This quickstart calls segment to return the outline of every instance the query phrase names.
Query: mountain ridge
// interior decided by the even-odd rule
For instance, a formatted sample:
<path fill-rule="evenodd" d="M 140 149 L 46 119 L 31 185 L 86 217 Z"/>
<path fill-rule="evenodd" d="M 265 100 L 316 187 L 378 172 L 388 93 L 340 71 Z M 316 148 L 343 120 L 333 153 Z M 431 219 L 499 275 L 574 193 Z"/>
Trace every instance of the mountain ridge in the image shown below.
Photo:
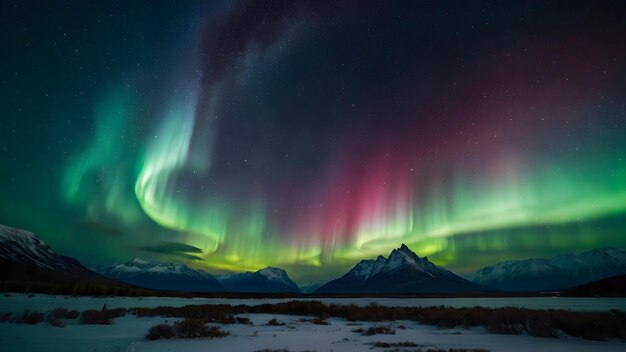
<path fill-rule="evenodd" d="M 186 264 L 178 263 L 172 263 L 152 262 L 138 258 L 134 258 L 128 262 L 116 264 L 110 266 L 95 268 L 97 272 L 104 276 L 138 286 L 153 289 L 172 291 L 199 292 L 223 292 L 224 288 L 215 277 L 208 273 L 201 270 L 190 268 Z"/>
<path fill-rule="evenodd" d="M 77 260 L 71 257 L 58 254 L 32 232 L 3 225 L 0 225 L 0 266 L 4 270 L 0 270 L 0 281 L 11 283 L 20 287 L 20 282 L 38 283 L 45 285 L 57 285 L 74 286 L 78 284 L 105 286 L 116 288 L 128 288 L 125 284 L 102 276 L 88 269 Z"/>
<path fill-rule="evenodd" d="M 576 286 L 616 275 L 626 274 L 626 249 L 611 247 L 604 247 L 576 253 L 568 253 L 549 258 L 533 258 L 518 260 L 508 260 L 484 267 L 474 272 L 462 275 L 467 279 L 475 283 L 488 286 L 507 291 L 534 291 L 557 290 Z"/>
<path fill-rule="evenodd" d="M 290 293 L 301 293 L 299 286 L 290 279 L 286 271 L 280 268 L 268 266 L 255 272 L 248 272 L 224 274 L 216 277 L 219 282 L 224 286 L 227 291 L 232 292 L 242 292 L 265 293 L 275 292 Z"/>
<path fill-rule="evenodd" d="M 316 290 L 314 294 L 337 293 L 417 293 L 440 292 L 472 292 L 493 291 L 490 289 L 470 282 L 445 269 L 434 264 L 425 257 L 421 258 L 403 244 L 398 248 L 394 249 L 387 258 L 379 256 L 375 259 L 363 260 L 356 264 L 350 271 L 339 278 L 328 282 Z"/>

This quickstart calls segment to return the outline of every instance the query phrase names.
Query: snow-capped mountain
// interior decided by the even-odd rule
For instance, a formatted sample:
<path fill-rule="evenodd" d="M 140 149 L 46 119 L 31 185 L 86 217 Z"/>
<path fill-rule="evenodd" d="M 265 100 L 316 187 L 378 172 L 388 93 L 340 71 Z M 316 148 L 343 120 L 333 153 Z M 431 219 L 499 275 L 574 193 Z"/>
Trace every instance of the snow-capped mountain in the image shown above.
<path fill-rule="evenodd" d="M 463 276 L 471 281 L 483 285 L 507 291 L 539 291 L 560 289 L 572 287 L 590 282 L 617 275 L 626 274 L 626 249 L 606 248 L 579 253 L 574 253 L 562 255 L 549 259 L 538 258 L 512 261 L 506 261 L 491 265 L 469 274 Z"/>
<path fill-rule="evenodd" d="M 215 292 L 224 290 L 223 286 L 211 275 L 201 270 L 193 269 L 184 264 L 176 263 L 165 263 L 151 262 L 136 258 L 128 262 L 96 269 L 101 275 L 137 286 L 154 289 L 165 290 L 195 292 Z"/>
<path fill-rule="evenodd" d="M 470 292 L 487 291 L 488 289 L 468 281 L 447 270 L 432 263 L 426 257 L 420 258 L 403 243 L 400 248 L 392 251 L 388 258 L 380 256 L 374 260 L 363 260 L 341 278 L 331 281 L 319 288 L 315 293 L 416 293 L 439 292 Z"/>
<path fill-rule="evenodd" d="M 301 293 L 298 285 L 290 279 L 286 271 L 282 269 L 273 267 L 269 267 L 253 272 L 235 273 L 218 276 L 217 278 L 227 291 L 232 292 L 244 292 L 267 293 L 271 292 L 290 293 Z"/>
<path fill-rule="evenodd" d="M 0 225 L 0 268 L 0 280 L 23 281 L 62 282 L 91 281 L 95 280 L 104 282 L 108 280 L 87 269 L 79 262 L 72 258 L 58 254 L 33 233 L 28 231 Z"/>

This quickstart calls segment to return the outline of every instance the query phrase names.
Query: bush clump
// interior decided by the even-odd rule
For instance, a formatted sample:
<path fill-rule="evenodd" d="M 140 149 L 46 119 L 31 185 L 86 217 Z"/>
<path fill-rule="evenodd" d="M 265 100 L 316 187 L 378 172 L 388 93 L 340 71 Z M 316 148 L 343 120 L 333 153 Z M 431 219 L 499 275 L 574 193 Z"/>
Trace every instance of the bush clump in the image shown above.
<path fill-rule="evenodd" d="M 274 326 L 282 326 L 286 325 L 285 323 L 280 321 L 275 318 L 269 320 L 267 324 L 267 325 Z"/>
<path fill-rule="evenodd" d="M 105 309 L 100 311 L 94 310 L 88 310 L 83 312 L 80 316 L 80 324 L 96 324 L 107 325 L 112 324 L 112 319 L 120 317 L 126 315 L 126 310 L 123 308 L 118 308 L 114 309 L 108 310 Z"/>
<path fill-rule="evenodd" d="M 37 324 L 43 322 L 45 317 L 44 313 L 38 312 L 31 312 L 27 311 L 25 311 L 21 318 L 18 318 L 17 323 L 28 324 Z"/>
<path fill-rule="evenodd" d="M 392 335 L 396 333 L 396 330 L 394 329 L 390 326 L 374 326 L 376 327 L 371 327 L 366 330 L 360 329 L 356 329 L 361 331 L 356 331 L 354 332 L 359 332 L 363 335 L 366 336 L 370 336 L 378 334 L 385 334 Z"/>
<path fill-rule="evenodd" d="M 73 309 L 75 310 L 71 310 L 67 311 L 66 315 L 65 316 L 66 319 L 77 319 L 80 315 L 80 314 L 77 310 Z"/>
<path fill-rule="evenodd" d="M 0 323 L 4 323 L 11 322 L 13 315 L 12 313 L 6 312 L 4 313 L 0 313 Z"/>
<path fill-rule="evenodd" d="M 237 323 L 237 322 L 236 318 L 232 315 L 228 314 L 226 314 L 218 317 L 215 321 L 221 324 L 233 324 Z"/>
<path fill-rule="evenodd" d="M 208 335 L 209 328 L 206 325 L 206 321 L 202 319 L 183 319 L 185 320 L 178 321 L 174 323 L 174 330 L 177 337 L 184 338 L 195 338 L 204 337 Z"/>
<path fill-rule="evenodd" d="M 63 320 L 52 315 L 48 313 L 45 318 L 46 322 L 52 326 L 57 327 L 61 327 L 59 328 L 65 327 L 65 324 Z"/>
<path fill-rule="evenodd" d="M 327 316 L 342 318 L 352 321 L 363 321 L 378 322 L 400 320 L 414 321 L 446 328 L 483 326 L 492 332 L 510 334 L 527 333 L 532 336 L 557 337 L 563 335 L 595 340 L 626 339 L 626 313 L 618 311 L 604 312 L 578 312 L 562 310 L 535 310 L 520 308 L 488 308 L 478 307 L 454 308 L 441 306 L 429 307 L 390 307 L 375 305 L 366 306 L 326 304 L 316 301 L 290 301 L 281 303 L 251 306 L 239 305 L 235 306 L 225 305 L 191 305 L 179 307 L 134 308 L 128 311 L 138 316 L 155 316 L 203 319 L 209 322 L 223 315 L 252 314 L 268 314 L 319 317 Z"/>
<path fill-rule="evenodd" d="M 174 337 L 174 331 L 172 327 L 168 324 L 159 324 L 150 328 L 146 334 L 146 339 L 150 340 L 165 339 L 169 339 Z"/>
<path fill-rule="evenodd" d="M 147 339 L 151 340 L 177 338 L 220 338 L 228 335 L 229 333 L 220 329 L 220 327 L 214 326 L 210 327 L 206 325 L 206 321 L 202 319 L 185 319 L 180 321 L 175 322 L 173 327 L 168 324 L 159 324 L 154 326 L 149 329 L 145 336 Z"/>
<path fill-rule="evenodd" d="M 318 317 L 319 318 L 312 319 L 311 322 L 312 323 L 316 325 L 330 325 L 330 322 L 324 318 Z"/>
<path fill-rule="evenodd" d="M 55 308 L 55 309 L 48 311 L 46 315 L 46 322 L 53 326 L 58 327 L 64 327 L 65 325 L 64 319 L 76 319 L 80 314 L 75 310 L 68 310 L 64 308 Z"/>
<path fill-rule="evenodd" d="M 227 336 L 228 332 L 223 331 L 217 326 L 208 327 L 205 320 L 201 319 L 185 319 L 174 323 L 174 332 L 177 338 L 199 338 L 203 337 L 216 338 Z"/>
<path fill-rule="evenodd" d="M 249 318 L 245 317 L 241 317 L 237 316 L 236 318 L 237 324 L 253 325 L 252 321 Z"/>

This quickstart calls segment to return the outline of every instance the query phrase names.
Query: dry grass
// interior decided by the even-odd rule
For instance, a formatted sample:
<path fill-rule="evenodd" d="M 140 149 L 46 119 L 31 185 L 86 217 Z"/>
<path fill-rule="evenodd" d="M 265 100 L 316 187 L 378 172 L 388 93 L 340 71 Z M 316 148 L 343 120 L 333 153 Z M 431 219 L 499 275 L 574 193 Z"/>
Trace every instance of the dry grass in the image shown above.
<path fill-rule="evenodd" d="M 309 321 L 312 322 L 310 323 L 317 325 L 330 325 L 330 323 L 328 320 L 324 318 L 318 317 L 319 318 L 315 318 Z"/>
<path fill-rule="evenodd" d="M 170 325 L 166 324 L 159 324 L 154 326 L 149 329 L 145 336 L 147 340 L 169 339 L 174 337 L 174 330 Z"/>
<path fill-rule="evenodd" d="M 205 321 L 201 319 L 185 319 L 180 321 L 175 322 L 173 330 L 174 330 L 176 336 L 182 338 L 193 338 L 208 337 L 209 333 L 209 329 L 207 326 Z"/>
<path fill-rule="evenodd" d="M 80 314 L 75 310 L 70 311 L 64 308 L 56 308 L 51 310 L 46 313 L 46 319 L 45 317 L 46 322 L 53 326 L 58 327 L 65 327 L 65 319 L 76 319 Z"/>
<path fill-rule="evenodd" d="M 168 307 L 121 309 L 102 311 L 84 311 L 81 316 L 81 323 L 110 324 L 112 318 L 128 313 L 140 316 L 158 316 L 191 319 L 201 319 L 205 322 L 227 322 L 248 323 L 235 316 L 239 314 L 279 314 L 317 317 L 321 323 L 327 317 L 335 317 L 344 318 L 350 321 L 369 321 L 376 322 L 400 320 L 414 321 L 447 328 L 483 326 L 493 333 L 508 334 L 519 334 L 526 333 L 532 336 L 557 337 L 563 334 L 580 338 L 596 340 L 619 339 L 626 340 L 626 313 L 618 311 L 602 312 L 577 312 L 561 310 L 534 310 L 518 308 L 484 308 L 480 307 L 468 308 L 430 307 L 388 307 L 376 305 L 367 306 L 324 304 L 318 301 L 292 301 L 276 304 L 264 304 L 255 306 L 205 305 L 192 305 L 181 307 Z M 36 321 L 41 318 L 36 315 L 30 318 L 16 317 L 22 321 Z M 267 323 L 278 326 L 284 324 L 274 319 Z M 0 320 L 14 319 L 0 315 Z"/>
<path fill-rule="evenodd" d="M 526 333 L 532 336 L 556 337 L 563 333 L 571 336 L 595 340 L 626 339 L 626 314 L 618 311 L 604 312 L 576 312 L 561 310 L 534 310 L 519 308 L 483 308 L 479 307 L 469 308 L 429 307 L 388 307 L 376 305 L 361 307 L 354 305 L 325 305 L 318 301 L 290 301 L 290 302 L 252 306 L 204 305 L 178 307 L 136 308 L 128 312 L 141 316 L 155 316 L 193 318 L 201 318 L 214 321 L 223 315 L 253 313 L 295 315 L 305 316 L 345 318 L 350 321 L 379 321 L 408 320 L 447 328 L 483 326 L 493 333 L 508 334 L 517 334 Z"/>
<path fill-rule="evenodd" d="M 207 326 L 205 320 L 201 319 L 185 319 L 174 323 L 173 327 L 168 324 L 159 324 L 151 327 L 145 335 L 146 339 L 152 340 L 176 338 L 220 338 L 228 335 L 229 333 L 220 329 L 220 327 L 214 326 Z"/>
<path fill-rule="evenodd" d="M 45 317 L 44 313 L 38 312 L 31 312 L 27 310 L 22 313 L 24 314 L 14 316 L 11 322 L 19 324 L 31 324 L 31 325 L 40 323 L 44 321 Z"/>
<path fill-rule="evenodd" d="M 117 308 L 115 309 L 107 310 L 105 309 L 100 311 L 94 310 L 88 310 L 83 312 L 80 316 L 79 322 L 82 324 L 92 324 L 107 325 L 112 324 L 112 319 L 126 315 L 127 311 L 123 308 Z"/>

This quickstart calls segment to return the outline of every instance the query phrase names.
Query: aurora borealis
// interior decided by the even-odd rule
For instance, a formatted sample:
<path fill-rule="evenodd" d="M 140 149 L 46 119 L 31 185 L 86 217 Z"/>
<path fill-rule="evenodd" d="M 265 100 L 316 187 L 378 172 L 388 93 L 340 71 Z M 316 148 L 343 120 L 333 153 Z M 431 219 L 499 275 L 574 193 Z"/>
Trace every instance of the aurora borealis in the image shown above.
<path fill-rule="evenodd" d="M 304 1 L 166 2 L 132 2 L 8 3 L 2 5 L 3 56 L 0 185 L 0 223 L 35 231 L 56 250 L 89 263 L 107 263 L 137 257 L 167 261 L 181 261 L 210 272 L 255 270 L 269 265 L 283 267 L 299 284 L 332 278 L 363 258 L 373 258 L 405 243 L 418 254 L 459 272 L 503 260 L 545 256 L 606 246 L 626 246 L 626 45 L 625 2 L 540 2 Z"/>

